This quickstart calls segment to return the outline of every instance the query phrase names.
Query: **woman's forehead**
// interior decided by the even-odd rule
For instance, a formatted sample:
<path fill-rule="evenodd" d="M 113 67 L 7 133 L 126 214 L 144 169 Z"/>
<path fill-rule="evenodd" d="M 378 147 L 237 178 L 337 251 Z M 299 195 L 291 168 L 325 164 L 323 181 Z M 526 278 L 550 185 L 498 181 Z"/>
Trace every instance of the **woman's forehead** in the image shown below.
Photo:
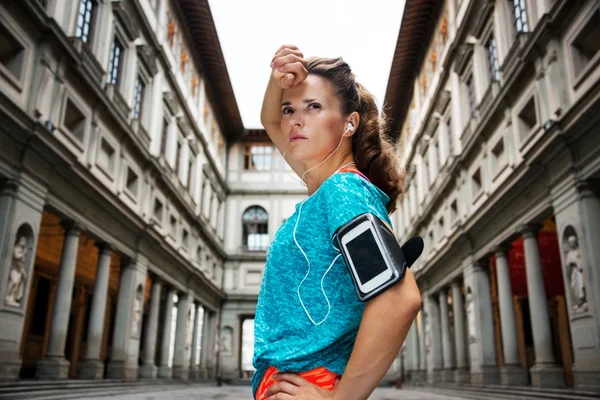
<path fill-rule="evenodd" d="M 282 101 L 284 102 L 302 101 L 308 99 L 318 99 L 321 101 L 329 100 L 331 101 L 335 100 L 335 92 L 332 84 L 322 77 L 315 75 L 308 75 L 304 81 L 294 87 L 283 90 Z"/>

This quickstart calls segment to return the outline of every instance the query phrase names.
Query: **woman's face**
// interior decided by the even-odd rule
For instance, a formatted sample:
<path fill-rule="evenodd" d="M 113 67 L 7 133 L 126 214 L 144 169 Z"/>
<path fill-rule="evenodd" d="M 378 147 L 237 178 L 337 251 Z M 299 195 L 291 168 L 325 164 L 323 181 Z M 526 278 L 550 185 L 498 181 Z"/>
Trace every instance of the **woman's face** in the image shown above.
<path fill-rule="evenodd" d="M 305 80 L 298 85 L 283 91 L 281 109 L 282 113 L 281 128 L 284 137 L 287 141 L 287 153 L 293 160 L 305 162 L 307 166 L 321 162 L 337 147 L 347 126 L 347 122 L 341 112 L 340 103 L 336 95 L 333 84 L 319 76 L 309 74 Z M 340 147 L 335 154 L 347 152 L 349 147 L 351 152 L 351 141 L 347 140 Z"/>

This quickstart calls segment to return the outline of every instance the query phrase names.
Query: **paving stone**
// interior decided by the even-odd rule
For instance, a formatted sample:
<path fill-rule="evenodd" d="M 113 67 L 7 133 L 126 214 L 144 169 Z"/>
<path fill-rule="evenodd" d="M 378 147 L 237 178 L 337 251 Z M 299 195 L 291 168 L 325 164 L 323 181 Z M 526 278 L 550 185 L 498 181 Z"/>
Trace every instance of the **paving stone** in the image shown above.
<path fill-rule="evenodd" d="M 127 400 L 235 400 L 252 400 L 251 391 L 250 387 L 246 386 L 225 387 L 213 387 L 199 386 L 177 390 L 173 390 L 149 392 L 134 394 L 112 396 L 90 397 L 82 397 L 82 399 L 89 400 L 108 400 L 112 399 Z M 462 400 L 465 398 L 434 394 L 414 389 L 408 389 L 378 388 L 368 400 L 420 400 L 424 399 L 433 400 Z"/>

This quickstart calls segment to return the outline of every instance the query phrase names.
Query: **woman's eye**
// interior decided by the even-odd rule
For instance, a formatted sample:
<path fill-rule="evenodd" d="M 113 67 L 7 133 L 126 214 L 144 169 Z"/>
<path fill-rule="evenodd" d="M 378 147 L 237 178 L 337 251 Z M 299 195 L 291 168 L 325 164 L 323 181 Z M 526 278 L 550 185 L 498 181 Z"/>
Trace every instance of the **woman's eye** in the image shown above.
<path fill-rule="evenodd" d="M 282 112 L 283 114 L 287 114 L 291 112 L 293 112 L 293 110 L 291 108 L 287 107 L 283 109 Z"/>
<path fill-rule="evenodd" d="M 320 104 L 316 103 L 310 103 L 308 107 L 312 109 L 316 109 L 321 108 Z"/>

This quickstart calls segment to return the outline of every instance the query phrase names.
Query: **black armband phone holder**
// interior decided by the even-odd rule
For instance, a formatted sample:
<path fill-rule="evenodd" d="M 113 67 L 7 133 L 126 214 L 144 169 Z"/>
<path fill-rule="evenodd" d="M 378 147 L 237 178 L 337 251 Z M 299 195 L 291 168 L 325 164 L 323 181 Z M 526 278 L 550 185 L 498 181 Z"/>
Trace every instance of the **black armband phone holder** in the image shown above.
<path fill-rule="evenodd" d="M 375 297 L 402 279 L 406 271 L 407 263 L 405 256 L 392 231 L 380 218 L 371 213 L 365 213 L 356 217 L 336 230 L 332 238 L 340 251 L 352 278 L 359 300 L 364 302 Z"/>

